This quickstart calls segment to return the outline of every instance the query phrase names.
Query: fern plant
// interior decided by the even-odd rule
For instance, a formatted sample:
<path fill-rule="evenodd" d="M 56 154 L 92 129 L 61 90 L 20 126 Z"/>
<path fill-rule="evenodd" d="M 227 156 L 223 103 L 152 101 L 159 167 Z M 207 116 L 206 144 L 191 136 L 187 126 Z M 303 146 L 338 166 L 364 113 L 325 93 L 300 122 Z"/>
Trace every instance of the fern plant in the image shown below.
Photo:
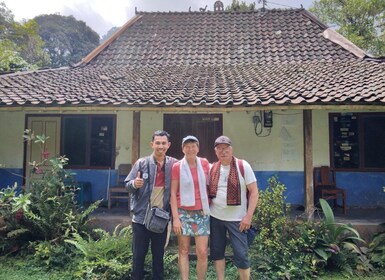
<path fill-rule="evenodd" d="M 77 252 L 83 256 L 82 260 L 79 264 L 75 275 L 82 279 L 104 279 L 108 280 L 113 279 L 123 279 L 132 273 L 132 258 L 131 245 L 132 231 L 131 226 L 122 228 L 118 224 L 112 234 L 102 229 L 94 229 L 94 236 L 88 235 L 84 237 L 79 234 L 75 233 L 69 238 L 65 240 L 66 243 L 71 244 L 76 248 Z"/>
<path fill-rule="evenodd" d="M 166 250 L 164 257 L 164 279 L 172 280 L 176 280 L 180 279 L 178 265 L 178 254 L 174 252 L 168 251 Z M 151 263 L 146 263 L 146 264 L 149 268 L 151 267 Z M 190 271 L 192 272 L 196 270 L 191 268 Z"/>
<path fill-rule="evenodd" d="M 372 242 L 369 245 L 369 249 L 368 254 L 371 261 L 375 266 L 384 269 L 385 267 L 385 230 L 381 231 L 374 235 Z M 385 228 L 385 223 L 380 224 L 381 228 Z"/>

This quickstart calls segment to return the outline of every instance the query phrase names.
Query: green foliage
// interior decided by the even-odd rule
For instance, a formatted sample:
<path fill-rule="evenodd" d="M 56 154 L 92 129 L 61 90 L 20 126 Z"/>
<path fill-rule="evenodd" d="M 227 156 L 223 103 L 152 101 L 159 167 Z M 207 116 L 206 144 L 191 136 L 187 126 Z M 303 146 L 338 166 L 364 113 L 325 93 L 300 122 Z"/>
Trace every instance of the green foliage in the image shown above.
<path fill-rule="evenodd" d="M 81 235 L 74 233 L 71 238 L 65 240 L 68 244 L 72 244 L 83 257 L 78 266 L 78 271 L 74 274 L 82 279 L 104 279 L 108 280 L 113 279 L 122 279 L 129 274 L 132 269 L 132 262 L 131 241 L 132 233 L 131 226 L 126 227 L 121 229 L 119 224 L 115 229 L 112 235 L 101 229 L 94 229 L 95 238 L 90 237 L 84 238 Z"/>
<path fill-rule="evenodd" d="M 252 261 L 254 265 L 254 277 L 260 279 L 305 279 L 312 278 L 326 270 L 334 270 L 343 272 L 345 276 L 360 275 L 371 272 L 374 268 L 365 254 L 366 248 L 356 245 L 365 243 L 357 231 L 350 225 L 336 223 L 332 209 L 325 200 L 320 200 L 324 218 L 319 222 L 294 220 L 286 215 L 290 210 L 284 203 L 285 199 L 284 194 L 285 188 L 274 175 L 269 181 L 266 190 L 260 192 L 259 203 L 254 218 L 256 224 L 260 231 L 256 243 L 250 250 Z"/>
<path fill-rule="evenodd" d="M 260 191 L 260 196 L 258 206 L 254 218 L 254 222 L 260 231 L 255 242 L 250 249 L 252 268 L 255 279 L 304 279 L 312 277 L 316 272 L 314 257 L 312 249 L 316 241 L 316 232 L 312 223 L 301 221 L 296 221 L 286 216 L 289 211 L 289 207 L 285 205 L 285 198 L 283 194 L 285 190 L 285 186 L 278 181 L 277 177 L 273 176 L 268 181 L 268 186 L 264 191 Z"/>
<path fill-rule="evenodd" d="M 51 269 L 58 268 L 67 269 L 70 264 L 74 254 L 69 247 L 62 243 L 58 244 L 53 241 L 36 241 L 30 243 L 29 247 L 34 252 L 33 257 L 33 261 L 34 265 L 38 266 L 42 264 L 45 269 Z"/>
<path fill-rule="evenodd" d="M 33 69 L 47 67 L 50 63 L 50 59 L 48 54 L 43 48 L 45 44 L 43 40 L 40 37 L 38 31 L 39 31 L 39 27 L 36 21 L 32 20 L 29 20 L 18 23 L 13 23 L 13 33 L 11 37 L 13 42 L 18 46 L 18 50 L 22 58 L 24 58 L 31 65 Z"/>
<path fill-rule="evenodd" d="M 20 23 L 14 21 L 14 17 L 11 11 L 6 6 L 4 2 L 0 2 L 0 73 L 3 72 L 13 71 L 28 70 L 44 67 L 50 64 L 50 60 L 47 52 L 43 49 L 44 43 L 38 33 L 38 24 L 33 20 L 24 21 Z"/>
<path fill-rule="evenodd" d="M 32 68 L 30 64 L 21 57 L 19 51 L 18 53 L 16 44 L 11 41 L 7 39 L 0 41 L 0 72 L 4 72 L 17 71 L 24 69 Z"/>
<path fill-rule="evenodd" d="M 346 1 L 328 0 L 313 1 L 313 7 L 309 10 L 314 13 L 323 23 L 337 27 L 337 31 L 358 46 L 374 56 L 385 56 L 385 1 L 381 0 L 352 0 Z"/>
<path fill-rule="evenodd" d="M 351 225 L 345 224 L 336 224 L 333 212 L 326 200 L 320 198 L 320 202 L 324 215 L 324 219 L 321 223 L 320 231 L 318 232 L 317 243 L 314 250 L 318 259 L 319 263 L 323 264 L 329 269 L 337 269 L 343 272 L 347 275 L 352 275 L 357 272 L 368 272 L 372 270 L 372 267 L 367 258 L 363 250 L 356 244 L 359 243 L 364 244 L 365 242 L 360 236 L 358 232 Z"/>
<path fill-rule="evenodd" d="M 10 23 L 14 21 L 14 16 L 12 12 L 7 8 L 4 2 L 0 2 L 0 27 L 1 27 L 0 31 L 4 32 L 3 28 L 8 26 Z"/>
<path fill-rule="evenodd" d="M 70 280 L 77 279 L 73 276 L 73 272 L 70 266 L 66 267 L 66 270 L 48 270 L 40 265 L 36 265 L 34 260 L 27 256 L 19 256 L 17 257 L 0 257 L 0 279 L 15 280 Z"/>
<path fill-rule="evenodd" d="M 227 11 L 252 11 L 256 9 L 256 5 L 255 2 L 248 4 L 247 3 L 243 1 L 239 2 L 239 0 L 233 0 L 231 4 L 224 9 Z"/>
<path fill-rule="evenodd" d="M 67 66 L 78 62 L 95 48 L 99 45 L 99 35 L 84 23 L 86 22 L 76 20 L 73 16 L 49 15 L 42 15 L 30 20 L 24 20 L 21 22 L 15 22 L 13 13 L 6 6 L 4 2 L 0 2 L 0 73 L 3 72 L 27 70 L 32 70 L 47 67 L 54 67 Z"/>
<path fill-rule="evenodd" d="M 368 255 L 371 261 L 375 266 L 380 268 L 385 269 L 385 231 L 384 231 L 377 233 L 373 238 L 372 242 L 369 244 L 369 248 Z M 385 227 L 385 223 L 384 223 L 379 226 Z"/>
<path fill-rule="evenodd" d="M 0 252 L 5 253 L 17 251 L 25 242 L 25 237 L 30 233 L 29 229 L 22 226 L 20 222 L 23 218 L 23 213 L 30 203 L 30 194 L 22 195 L 23 194 L 18 195 L 17 190 L 17 185 L 15 184 L 14 186 L 5 188 L 0 190 Z"/>
<path fill-rule="evenodd" d="M 43 260 L 44 264 L 52 265 L 59 262 L 54 261 L 62 248 L 55 247 L 64 244 L 64 239 L 73 234 L 84 234 L 88 232 L 87 222 L 89 216 L 98 206 L 100 201 L 96 202 L 90 206 L 84 211 L 80 208 L 75 198 L 76 186 L 71 183 L 71 174 L 63 168 L 67 164 L 68 159 L 61 156 L 54 158 L 48 159 L 48 155 L 43 149 L 45 142 L 50 138 L 43 135 L 35 135 L 31 130 L 26 130 L 24 137 L 27 141 L 39 145 L 42 152 L 42 161 L 37 163 L 31 163 L 33 173 L 29 179 L 30 184 L 25 190 L 25 194 L 18 194 L 16 190 L 16 186 L 1 191 L 0 195 L 1 207 L 1 215 L 5 224 L 0 233 L 0 244 L 3 253 L 8 253 L 17 251 L 28 244 L 29 242 L 33 242 L 29 248 L 35 249 L 37 258 Z M 48 243 L 42 244 L 36 241 L 44 241 Z"/>
<path fill-rule="evenodd" d="M 62 169 L 67 163 L 68 159 L 61 157 L 49 159 L 50 168 L 45 168 L 42 180 L 32 180 L 31 185 L 28 190 L 31 195 L 31 203 L 24 213 L 26 219 L 24 225 L 31 229 L 32 235 L 32 240 L 56 240 L 60 242 L 71 233 L 76 233 L 86 231 L 85 223 L 88 216 L 88 212 L 81 212 L 75 198 L 76 186 L 66 183 L 70 177 L 69 171 Z M 98 202 L 90 206 L 91 209 L 96 209 Z"/>
<path fill-rule="evenodd" d="M 55 14 L 50 15 L 41 15 L 34 18 L 39 25 L 39 34 L 45 43 L 45 47 L 48 51 L 52 62 L 51 66 L 56 67 L 67 66 L 78 62 L 87 55 L 95 48 L 99 45 L 100 36 L 82 21 L 77 20 L 72 16 L 63 16 Z"/>
<path fill-rule="evenodd" d="M 164 278 L 167 279 L 178 279 L 179 275 L 178 264 L 178 254 L 167 251 L 165 252 L 164 261 Z M 194 269 L 190 271 L 192 272 L 194 270 L 195 272 L 195 269 Z"/>

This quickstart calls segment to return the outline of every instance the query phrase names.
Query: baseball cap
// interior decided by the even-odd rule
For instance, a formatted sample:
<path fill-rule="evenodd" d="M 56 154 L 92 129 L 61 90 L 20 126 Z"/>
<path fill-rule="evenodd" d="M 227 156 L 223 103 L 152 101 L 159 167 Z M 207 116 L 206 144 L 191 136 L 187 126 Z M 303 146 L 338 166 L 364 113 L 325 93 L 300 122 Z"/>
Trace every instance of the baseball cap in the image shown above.
<path fill-rule="evenodd" d="M 215 147 L 220 144 L 226 144 L 230 146 L 231 146 L 231 141 L 229 137 L 223 135 L 219 137 L 215 140 L 214 148 Z"/>
<path fill-rule="evenodd" d="M 199 141 L 195 136 L 189 135 L 187 136 L 182 139 L 182 145 L 187 141 L 197 142 L 199 145 Z"/>

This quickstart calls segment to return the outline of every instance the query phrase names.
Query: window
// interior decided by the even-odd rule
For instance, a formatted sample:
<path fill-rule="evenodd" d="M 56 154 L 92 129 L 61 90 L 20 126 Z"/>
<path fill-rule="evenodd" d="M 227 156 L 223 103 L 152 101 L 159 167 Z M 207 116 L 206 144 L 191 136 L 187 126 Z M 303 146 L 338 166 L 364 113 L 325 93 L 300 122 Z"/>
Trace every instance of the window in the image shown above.
<path fill-rule="evenodd" d="M 95 116 L 91 115 L 83 116 L 71 116 L 62 116 L 62 154 L 69 158 L 69 163 L 68 167 L 73 168 L 101 167 L 99 168 L 113 167 L 115 146 L 115 116 L 107 115 L 99 115 Z"/>
<path fill-rule="evenodd" d="M 353 169 L 363 171 L 383 171 L 385 168 L 385 139 L 385 113 L 345 113 L 341 114 L 330 114 L 329 118 L 331 137 L 331 165 L 340 169 Z"/>

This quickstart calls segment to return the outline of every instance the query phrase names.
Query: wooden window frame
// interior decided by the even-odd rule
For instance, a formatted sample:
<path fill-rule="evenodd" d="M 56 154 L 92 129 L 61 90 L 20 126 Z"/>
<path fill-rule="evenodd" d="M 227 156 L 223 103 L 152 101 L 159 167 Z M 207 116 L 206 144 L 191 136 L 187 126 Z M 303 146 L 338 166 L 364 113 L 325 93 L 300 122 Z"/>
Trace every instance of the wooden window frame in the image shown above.
<path fill-rule="evenodd" d="M 86 125 L 86 139 L 85 143 L 86 151 L 85 157 L 86 157 L 86 165 L 79 165 L 69 164 L 64 167 L 67 169 L 103 169 L 110 168 L 114 169 L 115 167 L 116 133 L 116 115 L 108 114 L 69 114 L 67 115 L 61 115 L 62 128 L 60 136 L 61 140 L 61 154 L 64 154 L 64 138 L 65 140 L 64 133 L 64 119 L 69 118 L 87 118 Z M 91 147 L 92 119 L 101 117 L 107 117 L 112 119 L 112 134 L 111 139 L 112 143 L 111 148 L 111 161 L 110 165 L 96 166 L 90 165 L 91 157 Z"/>

